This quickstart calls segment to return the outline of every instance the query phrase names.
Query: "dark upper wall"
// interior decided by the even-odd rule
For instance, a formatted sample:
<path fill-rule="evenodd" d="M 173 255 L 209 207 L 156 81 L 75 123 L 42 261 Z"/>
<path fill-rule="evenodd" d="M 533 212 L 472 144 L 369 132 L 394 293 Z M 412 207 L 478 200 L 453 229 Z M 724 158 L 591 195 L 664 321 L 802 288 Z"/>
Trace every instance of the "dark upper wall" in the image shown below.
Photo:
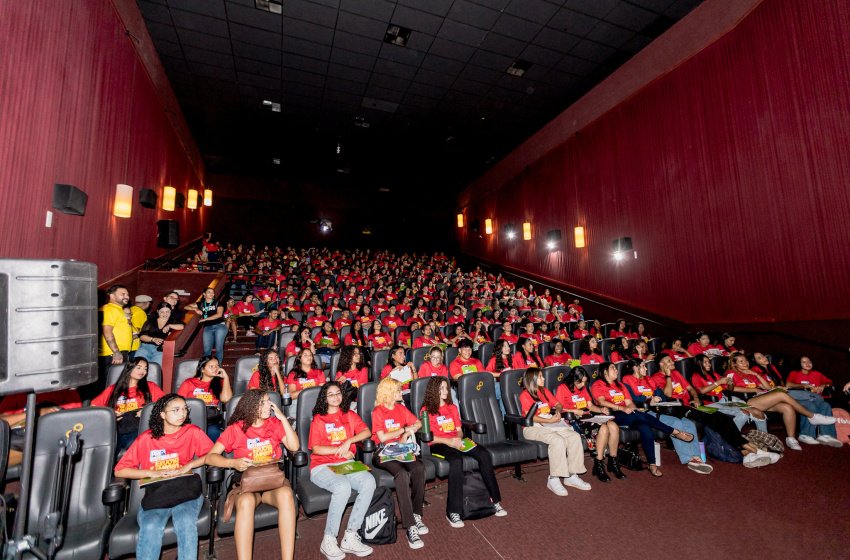
<path fill-rule="evenodd" d="M 181 242 L 202 234 L 207 211 L 144 209 L 137 202 L 140 187 L 155 188 L 161 196 L 162 186 L 173 185 L 180 193 L 199 187 L 202 170 L 187 157 L 187 149 L 197 163 L 197 150 L 189 137 L 177 135 L 174 123 L 180 116 L 165 112 L 162 91 L 148 77 L 151 70 L 143 65 L 138 51 L 155 52 L 143 24 L 131 27 L 135 40 L 125 33 L 125 25 L 110 0 L 76 0 L 72 2 L 0 2 L 0 19 L 3 23 L 0 46 L 4 58 L 0 73 L 0 257 L 77 259 L 97 264 L 100 284 L 165 251 L 155 248 L 157 219 L 178 219 L 181 223 Z M 52 228 L 45 228 L 46 211 L 52 210 L 53 183 L 71 183 L 89 194 L 85 216 L 64 215 L 54 211 Z M 135 187 L 131 219 L 113 217 L 112 211 L 117 183 Z"/>
<path fill-rule="evenodd" d="M 850 17 L 842 0 L 811 2 L 764 0 L 736 27 L 575 134 L 560 116 L 562 127 L 546 127 L 534 141 L 555 146 L 548 154 L 530 157 L 508 178 L 496 169 L 458 197 L 468 220 L 492 218 L 497 229 L 508 223 L 532 222 L 535 240 L 508 242 L 497 233 L 479 236 L 467 228 L 455 230 L 461 251 L 687 323 L 722 323 L 850 318 L 847 232 L 850 227 L 850 112 Z M 644 57 L 662 57 L 674 51 L 663 36 L 608 79 L 615 82 L 636 69 Z M 689 25 L 710 24 L 699 19 L 727 0 L 713 0 L 702 5 L 670 31 L 685 43 Z M 630 235 L 639 258 L 617 264 L 612 260 L 612 239 Z M 550 254 L 545 250 L 545 231 L 562 230 L 561 250 Z M 588 247 L 575 249 L 573 227 L 585 226 Z"/>

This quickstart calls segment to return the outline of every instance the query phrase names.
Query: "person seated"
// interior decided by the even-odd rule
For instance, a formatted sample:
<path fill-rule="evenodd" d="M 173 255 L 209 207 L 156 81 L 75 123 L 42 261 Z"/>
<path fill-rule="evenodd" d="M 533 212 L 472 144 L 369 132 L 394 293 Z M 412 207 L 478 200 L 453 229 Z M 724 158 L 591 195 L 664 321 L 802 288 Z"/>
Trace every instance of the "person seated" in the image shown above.
<path fill-rule="evenodd" d="M 323 308 L 320 304 L 315 306 L 314 310 L 314 314 L 305 321 L 305 325 L 310 328 L 321 327 L 324 323 L 329 321 L 329 319 L 324 313 Z"/>
<path fill-rule="evenodd" d="M 333 494 L 328 509 L 320 552 L 330 560 L 341 560 L 347 552 L 362 557 L 371 554 L 374 550 L 361 542 L 357 532 L 362 526 L 376 486 L 375 478 L 369 471 L 361 471 L 348 474 L 336 474 L 330 467 L 354 461 L 355 444 L 371 437 L 371 432 L 365 424 L 350 408 L 350 402 L 338 383 L 332 381 L 322 386 L 313 409 L 308 446 L 312 453 L 310 460 L 310 482 Z M 337 541 L 341 521 L 353 489 L 357 494 L 341 545 Z"/>
<path fill-rule="evenodd" d="M 257 311 L 253 304 L 253 294 L 246 294 L 241 301 L 235 304 L 231 309 L 231 317 L 235 317 L 238 326 L 242 326 L 247 329 L 246 336 L 257 336 L 252 330 L 258 321 L 261 312 Z M 193 304 L 191 304 L 185 307 L 188 311 Z"/>
<path fill-rule="evenodd" d="M 211 440 L 216 440 L 221 432 L 220 424 L 222 416 L 218 403 L 227 403 L 233 396 L 229 377 L 216 358 L 209 356 L 205 356 L 199 360 L 194 377 L 185 380 L 178 389 L 178 395 L 184 398 L 197 398 L 202 400 L 206 406 L 207 420 L 207 434 Z"/>
<path fill-rule="evenodd" d="M 150 362 L 154 362 L 162 366 L 162 345 L 170 332 L 183 330 L 185 325 L 172 316 L 172 309 L 169 303 L 162 302 L 157 307 L 155 314 L 149 317 L 142 327 L 139 334 L 140 345 L 134 356 L 143 358 Z"/>
<path fill-rule="evenodd" d="M 381 322 L 383 326 L 389 327 L 391 333 L 397 328 L 405 324 L 402 318 L 396 314 L 397 312 L 397 305 L 390 305 L 388 311 L 388 315 L 383 318 Z"/>
<path fill-rule="evenodd" d="M 235 299 L 230 295 L 225 302 L 224 310 L 222 315 L 224 319 L 228 334 L 233 336 L 229 336 L 225 338 L 225 343 L 230 342 L 236 342 L 238 337 L 237 330 L 237 318 L 234 314 L 233 310 L 236 304 Z"/>
<path fill-rule="evenodd" d="M 380 380 L 395 373 L 399 376 L 405 376 L 403 370 L 407 367 L 410 379 L 405 379 L 402 388 L 405 399 L 405 404 L 409 405 L 410 382 L 418 378 L 416 368 L 412 362 L 407 362 L 405 358 L 405 352 L 403 348 L 395 344 L 389 351 L 387 363 L 383 368 L 380 376 Z"/>
<path fill-rule="evenodd" d="M 500 338 L 508 341 L 509 343 L 514 344 L 518 342 L 518 336 L 512 333 L 512 324 L 510 320 L 506 318 L 502 321 L 501 325 L 503 329 L 503 332 Z"/>
<path fill-rule="evenodd" d="M 477 350 L 481 345 L 491 341 L 483 322 L 482 319 L 478 318 L 473 321 L 470 331 L 469 336 L 473 343 L 473 349 Z"/>
<path fill-rule="evenodd" d="M 715 355 L 719 356 L 724 354 L 722 349 L 711 344 L 711 338 L 706 332 L 697 332 L 697 341 L 689 346 L 687 350 L 691 355 L 695 356 L 700 354 Z"/>
<path fill-rule="evenodd" d="M 549 355 L 545 358 L 544 363 L 545 367 L 557 366 L 562 365 L 566 365 L 572 361 L 572 357 L 565 349 L 563 339 L 554 339 L 549 342 Z"/>
<path fill-rule="evenodd" d="M 368 336 L 369 346 L 373 350 L 389 349 L 393 344 L 393 339 L 391 334 L 383 331 L 381 322 L 378 319 L 371 322 L 370 334 Z"/>
<path fill-rule="evenodd" d="M 615 326 L 609 333 L 609 338 L 615 338 L 622 337 L 627 339 L 630 338 L 630 332 L 627 326 L 627 323 L 625 319 L 618 319 Z"/>
<path fill-rule="evenodd" d="M 669 355 L 674 361 L 680 359 L 693 357 L 693 354 L 684 349 L 682 339 L 676 338 L 672 343 L 671 347 L 669 349 L 665 349 L 660 353 L 664 354 Z"/>
<path fill-rule="evenodd" d="M 258 356 L 261 350 L 266 349 L 270 349 L 277 350 L 277 343 L 279 332 L 283 329 L 284 325 L 280 318 L 280 311 L 276 308 L 269 310 L 269 317 L 260 319 L 254 330 L 256 336 L 255 345 L 257 352 Z"/>
<path fill-rule="evenodd" d="M 521 339 L 529 339 L 533 341 L 535 350 L 536 350 L 537 346 L 542 342 L 542 338 L 539 334 L 535 333 L 535 325 L 532 321 L 527 321 L 521 325 L 520 330 L 518 337 Z"/>
<path fill-rule="evenodd" d="M 452 528 L 460 528 L 465 525 L 461 517 L 463 510 L 463 481 L 464 477 L 463 454 L 468 455 L 478 463 L 478 468 L 496 511 L 495 515 L 501 517 L 506 516 L 507 512 L 502 508 L 500 492 L 489 453 L 483 445 L 477 444 L 466 452 L 459 451 L 463 448 L 463 433 L 458 410 L 453 400 L 448 379 L 443 377 L 433 377 L 427 385 L 421 411 L 427 411 L 429 424 L 435 438 L 428 444 L 432 454 L 444 459 L 449 463 L 448 490 L 446 509 L 446 517 Z"/>
<path fill-rule="evenodd" d="M 652 427 L 668 435 L 686 442 L 692 442 L 695 438 L 694 434 L 683 432 L 662 422 L 655 417 L 647 413 L 639 411 L 629 396 L 629 391 L 625 385 L 618 381 L 618 374 L 617 367 L 609 362 L 604 362 L 599 366 L 600 378 L 591 386 L 591 393 L 598 406 L 607 408 L 611 411 L 618 426 L 635 428 L 640 433 L 641 443 L 648 461 L 650 473 L 655 477 L 661 477 L 662 473 L 656 463 L 655 448 L 655 439 Z"/>
<path fill-rule="evenodd" d="M 341 344 L 338 335 L 333 331 L 333 326 L 329 320 L 322 323 L 322 330 L 315 335 L 313 342 L 316 349 L 316 353 L 324 365 L 329 365 L 333 355 L 339 351 Z"/>
<path fill-rule="evenodd" d="M 812 360 L 807 356 L 801 356 L 800 361 L 800 369 L 792 371 L 789 375 L 785 385 L 789 390 L 789 395 L 811 412 L 818 413 L 826 417 L 832 417 L 832 407 L 826 402 L 822 396 L 823 391 L 832 386 L 832 381 L 819 372 L 814 370 Z M 816 428 L 805 416 L 800 418 L 800 434 L 799 441 L 809 444 L 823 444 L 835 447 L 840 447 L 844 444 L 837 439 L 837 433 L 834 425 L 822 425 Z M 755 353 L 754 362 L 760 364 L 752 369 L 757 372 L 757 368 L 765 371 L 771 371 L 769 361 L 762 353 Z M 762 374 L 768 380 L 767 374 Z"/>
<path fill-rule="evenodd" d="M 233 485 L 240 483 L 244 472 L 251 467 L 281 460 L 283 456 L 282 446 L 293 453 L 299 449 L 299 439 L 285 416 L 263 390 L 249 389 L 241 398 L 228 421 L 227 427 L 206 456 L 205 463 L 214 467 L 229 468 L 237 471 L 231 479 L 224 508 L 226 522 L 232 507 L 236 512 L 234 535 L 238 560 L 251 560 L 253 553 L 254 525 L 254 511 L 261 502 L 278 509 L 278 529 L 282 560 L 291 560 L 294 555 L 297 516 L 292 489 L 287 479 L 281 487 L 263 492 L 253 492 L 235 493 Z M 232 458 L 224 458 L 223 453 L 232 453 Z"/>
<path fill-rule="evenodd" d="M 271 349 L 264 349 L 260 354 L 257 369 L 252 375 L 247 385 L 247 389 L 258 389 L 264 392 L 281 392 L 286 385 L 284 380 L 280 363 L 280 357 L 278 353 Z"/>
<path fill-rule="evenodd" d="M 424 313 L 425 309 L 417 306 L 411 312 L 411 316 L 406 322 L 406 326 L 411 327 L 411 329 L 421 328 L 426 322 L 424 317 Z"/>
<path fill-rule="evenodd" d="M 299 353 L 303 349 L 308 349 L 315 353 L 315 344 L 311 338 L 311 329 L 305 326 L 298 329 L 293 338 L 286 346 L 284 352 L 284 356 L 286 359 Z"/>
<path fill-rule="evenodd" d="M 188 423 L 189 409 L 185 399 L 177 394 L 171 393 L 163 396 L 154 404 L 149 421 L 150 429 L 140 434 L 114 468 L 114 476 L 126 479 L 139 479 L 164 477 L 168 478 L 186 474 L 205 464 L 205 457 L 213 445 L 211 440 L 198 426 Z M 143 500 L 137 515 L 139 530 L 136 548 L 136 559 L 141 560 L 159 560 L 164 530 L 167 520 L 171 518 L 176 538 L 179 558 L 197 559 L 198 541 L 198 519 L 204 500 L 203 492 L 195 497 L 183 496 L 172 496 L 170 501 L 185 500 L 170 507 L 145 509 Z M 168 479 L 146 487 L 146 498 L 156 492 L 157 500 L 169 501 L 169 496 L 163 495 L 176 488 Z M 186 488 L 188 477 L 173 481 L 180 487 Z"/>
<path fill-rule="evenodd" d="M 727 377 L 731 377 L 734 392 L 751 395 L 755 395 L 748 399 L 746 404 L 763 412 L 774 411 L 781 413 L 787 436 L 785 442 L 787 447 L 798 451 L 802 449 L 796 437 L 796 414 L 806 417 L 813 426 L 835 424 L 836 418 L 809 411 L 786 392 L 774 391 L 763 393 L 772 389 L 766 379 L 750 369 L 750 365 L 743 353 L 733 352 L 729 358 L 730 370 L 726 372 Z"/>
<path fill-rule="evenodd" d="M 465 322 L 465 317 L 462 313 L 462 307 L 457 305 L 452 308 L 452 316 L 447 320 L 446 324 L 450 325 L 461 324 Z"/>
<path fill-rule="evenodd" d="M 598 339 L 592 335 L 588 335 L 582 339 L 580 346 L 580 351 L 581 355 L 580 360 L 582 365 L 595 364 L 601 364 L 604 360 L 600 352 Z"/>
<path fill-rule="evenodd" d="M 373 455 L 373 464 L 376 468 L 388 471 L 394 478 L 397 502 L 401 516 L 401 525 L 406 532 L 409 546 L 413 549 L 423 548 L 424 544 L 420 536 L 429 532 L 422 520 L 425 486 L 425 468 L 422 460 L 414 455 L 413 461 L 407 462 L 386 458 L 381 452 L 385 446 L 395 443 L 416 443 L 415 433 L 421 429 L 421 422 L 404 406 L 399 406 L 403 399 L 402 392 L 402 384 L 391 377 L 381 379 L 376 391 L 375 407 L 372 413 L 372 438 L 378 449 Z"/>
<path fill-rule="evenodd" d="M 572 338 L 577 340 L 582 339 L 586 336 L 590 335 L 590 331 L 587 330 L 587 326 L 586 322 L 581 318 L 577 323 L 575 330 L 573 332 Z"/>
<path fill-rule="evenodd" d="M 646 341 L 638 338 L 631 353 L 631 357 L 639 359 L 645 361 L 650 361 L 656 359 L 656 354 L 649 352 L 648 345 Z"/>
<path fill-rule="evenodd" d="M 433 326 L 429 323 L 425 323 L 421 329 L 422 335 L 413 341 L 413 349 L 429 346 L 439 345 L 441 342 L 439 338 L 433 335 Z"/>
<path fill-rule="evenodd" d="M 636 331 L 635 333 L 640 340 L 648 341 L 652 338 L 646 331 L 645 326 L 643 322 L 638 322 L 636 326 Z"/>
<path fill-rule="evenodd" d="M 743 352 L 743 349 L 738 349 L 734 346 L 736 339 L 734 335 L 730 333 L 723 333 L 721 336 L 721 345 L 718 346 L 721 349 L 722 355 L 726 356 L 734 352 Z"/>
<path fill-rule="evenodd" d="M 278 308 L 286 311 L 290 313 L 295 312 L 301 312 L 301 307 L 296 303 L 294 295 L 291 294 L 286 297 L 286 302 L 280 304 Z"/>
<path fill-rule="evenodd" d="M 536 346 L 533 339 L 529 338 L 523 338 L 517 346 L 517 351 L 514 356 L 512 364 L 514 369 L 524 369 L 530 367 L 543 368 L 543 363 L 536 351 Z"/>
<path fill-rule="evenodd" d="M 463 338 L 458 345 L 458 357 L 453 360 L 449 365 L 449 369 L 452 379 L 456 380 L 461 376 L 465 374 L 470 373 L 486 371 L 482 363 L 477 359 L 472 357 L 472 342 Z M 496 386 L 497 396 L 499 391 L 497 382 Z"/>
<path fill-rule="evenodd" d="M 448 339 L 451 345 L 457 347 L 460 341 L 465 340 L 469 341 L 474 347 L 473 339 L 465 331 L 465 326 L 461 323 L 457 323 L 452 326 L 453 331 L 451 335 Z"/>
<path fill-rule="evenodd" d="M 117 421 L 117 433 L 116 458 L 129 447 L 138 436 L 139 422 L 141 411 L 145 404 L 155 402 L 165 394 L 160 387 L 147 379 L 149 363 L 145 358 L 137 356 L 125 364 L 115 384 L 109 386 L 99 395 L 91 401 L 91 406 L 104 406 L 114 410 Z"/>
<path fill-rule="evenodd" d="M 359 320 L 354 320 L 347 334 L 345 335 L 344 346 L 356 345 L 357 346 L 366 347 L 369 341 L 363 329 L 362 324 Z"/>
<path fill-rule="evenodd" d="M 322 370 L 314 369 L 314 353 L 310 350 L 304 347 L 296 356 L 295 362 L 292 369 L 286 377 L 286 381 L 292 402 L 291 407 L 296 406 L 296 401 L 302 390 L 312 387 L 323 385 L 326 381 L 326 377 Z"/>
<path fill-rule="evenodd" d="M 610 361 L 614 363 L 622 361 L 628 360 L 631 354 L 628 340 L 625 336 L 620 336 L 615 339 L 610 356 Z"/>
<path fill-rule="evenodd" d="M 353 395 L 356 401 L 356 389 L 368 382 L 369 378 L 364 351 L 361 347 L 355 346 L 344 346 L 341 351 L 335 381 L 348 391 L 347 384 L 355 390 L 349 391 L 349 395 Z"/>
<path fill-rule="evenodd" d="M 732 419 L 739 431 L 750 421 L 754 423 L 757 429 L 766 432 L 768 431 L 766 419 L 761 411 L 755 408 L 742 408 L 736 404 L 744 402 L 739 399 L 735 401 L 726 395 L 727 386 L 732 387 L 731 381 L 726 377 L 722 377 L 712 369 L 710 358 L 704 354 L 692 358 L 694 365 L 694 372 L 691 379 L 692 385 L 700 394 L 705 406 L 715 408 Z"/>
<path fill-rule="evenodd" d="M 602 330 L 601 323 L 598 319 L 595 319 L 592 324 L 590 328 L 590 335 L 598 340 L 604 339 Z"/>
<path fill-rule="evenodd" d="M 519 397 L 522 415 L 527 415 L 531 409 L 535 407 L 532 427 L 523 427 L 523 437 L 527 440 L 545 443 L 548 447 L 549 465 L 549 475 L 546 487 L 559 496 L 569 495 L 563 484 L 582 490 L 591 490 L 591 485 L 577 476 L 586 472 L 584 462 L 582 437 L 560 417 L 562 406 L 551 392 L 545 388 L 544 379 L 541 369 L 536 367 L 528 367 L 522 380 L 524 389 Z"/>
<path fill-rule="evenodd" d="M 342 328 L 346 326 L 350 326 L 353 324 L 353 320 L 351 312 L 348 308 L 344 308 L 341 311 L 340 319 L 339 317 L 333 325 L 333 327 L 336 332 L 340 332 Z"/>

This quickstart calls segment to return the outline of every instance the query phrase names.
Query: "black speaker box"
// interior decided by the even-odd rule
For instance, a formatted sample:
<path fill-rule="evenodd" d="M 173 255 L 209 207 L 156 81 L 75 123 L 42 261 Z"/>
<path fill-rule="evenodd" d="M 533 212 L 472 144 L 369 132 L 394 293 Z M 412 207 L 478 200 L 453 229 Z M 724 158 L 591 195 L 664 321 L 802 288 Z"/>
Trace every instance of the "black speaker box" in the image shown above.
<path fill-rule="evenodd" d="M 143 207 L 152 209 L 156 208 L 158 196 L 154 190 L 145 188 L 141 188 L 139 192 L 139 197 L 140 203 Z"/>
<path fill-rule="evenodd" d="M 66 214 L 75 215 L 84 215 L 87 202 L 87 194 L 76 187 L 72 185 L 64 184 L 54 184 L 53 201 L 52 206 L 54 209 Z"/>
<path fill-rule="evenodd" d="M 632 249 L 632 241 L 630 237 L 623 237 L 612 241 L 614 252 L 620 253 L 618 252 L 631 251 Z"/>
<path fill-rule="evenodd" d="M 80 387 L 97 380 L 97 353 L 99 334 L 97 303 L 97 268 L 94 264 L 74 261 L 41 259 L 0 259 L 0 395 L 28 392 L 43 392 Z"/>
<path fill-rule="evenodd" d="M 185 202 L 185 195 L 181 193 L 176 193 L 175 200 L 175 207 L 178 208 L 184 208 Z"/>
<path fill-rule="evenodd" d="M 179 239 L 179 222 L 175 220 L 161 220 L 157 222 L 158 231 L 156 247 L 171 249 L 177 248 L 180 244 Z"/>

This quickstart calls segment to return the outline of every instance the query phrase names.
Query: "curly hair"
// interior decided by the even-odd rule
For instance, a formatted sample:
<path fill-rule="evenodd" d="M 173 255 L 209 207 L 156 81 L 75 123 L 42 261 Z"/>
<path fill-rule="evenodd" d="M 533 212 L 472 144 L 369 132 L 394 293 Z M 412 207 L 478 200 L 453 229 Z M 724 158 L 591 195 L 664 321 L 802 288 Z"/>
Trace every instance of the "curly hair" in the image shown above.
<path fill-rule="evenodd" d="M 249 389 L 242 395 L 231 416 L 227 422 L 228 426 L 235 424 L 240 421 L 244 422 L 241 429 L 246 434 L 247 430 L 260 418 L 260 409 L 266 392 L 260 389 Z"/>
<path fill-rule="evenodd" d="M 387 376 L 379 382 L 376 393 L 375 404 L 376 407 L 380 405 L 388 407 L 396 402 L 395 396 L 397 391 L 402 387 L 401 383 L 390 376 Z"/>
<path fill-rule="evenodd" d="M 277 354 L 272 348 L 266 348 L 261 350 L 258 364 L 259 380 L 259 389 L 264 392 L 272 391 L 273 392 L 279 390 L 279 387 L 275 388 L 277 381 L 275 377 L 268 366 L 268 359 L 271 354 Z"/>
<path fill-rule="evenodd" d="M 341 351 L 337 369 L 337 372 L 347 372 L 351 370 L 354 363 L 354 356 L 356 352 L 360 352 L 361 359 L 359 364 L 360 368 L 365 367 L 365 356 L 358 346 L 353 345 L 343 346 Z"/>
<path fill-rule="evenodd" d="M 594 338 L 591 334 L 586 336 L 581 339 L 580 349 L 580 353 L 590 355 L 596 354 L 600 354 L 600 349 L 598 345 L 595 351 L 591 350 L 590 345 L 590 340 Z"/>
<path fill-rule="evenodd" d="M 449 382 L 448 378 L 441 376 L 432 376 L 426 388 L 425 394 L 422 405 L 430 415 L 435 415 L 439 413 L 440 401 L 440 392 L 441 386 L 444 382 L 449 388 Z M 445 400 L 445 404 L 450 405 L 453 403 L 450 389 Z"/>
<path fill-rule="evenodd" d="M 164 436 L 164 420 L 162 416 L 169 404 L 176 399 L 183 400 L 185 405 L 185 399 L 181 396 L 175 393 L 170 393 L 163 396 L 154 403 L 149 420 L 149 427 L 153 439 L 159 439 Z M 190 423 L 190 417 L 188 411 L 186 417 L 181 426 Z"/>
<path fill-rule="evenodd" d="M 335 381 L 330 381 L 321 386 L 320 391 L 317 397 L 316 402 L 312 410 L 312 416 L 328 414 L 327 392 L 330 387 L 336 387 L 342 394 L 342 401 L 339 408 L 342 413 L 344 414 L 348 412 L 350 407 L 350 401 L 346 393 L 342 388 L 340 384 Z"/>
<path fill-rule="evenodd" d="M 506 343 L 510 351 L 510 343 L 505 339 L 498 339 L 494 345 L 493 351 L 493 355 L 495 359 L 494 364 L 495 373 L 499 373 L 506 369 L 509 369 L 510 363 L 505 363 L 502 349 Z"/>
<path fill-rule="evenodd" d="M 150 363 L 143 357 L 137 357 L 127 362 L 124 366 L 115 384 L 112 392 L 106 404 L 107 407 L 114 409 L 117 405 L 119 398 L 123 396 L 128 398 L 131 375 L 131 372 L 143 361 L 148 368 Z M 137 386 L 137 395 L 140 391 L 145 403 L 153 403 L 148 384 L 147 373 L 144 378 L 138 381 Z"/>

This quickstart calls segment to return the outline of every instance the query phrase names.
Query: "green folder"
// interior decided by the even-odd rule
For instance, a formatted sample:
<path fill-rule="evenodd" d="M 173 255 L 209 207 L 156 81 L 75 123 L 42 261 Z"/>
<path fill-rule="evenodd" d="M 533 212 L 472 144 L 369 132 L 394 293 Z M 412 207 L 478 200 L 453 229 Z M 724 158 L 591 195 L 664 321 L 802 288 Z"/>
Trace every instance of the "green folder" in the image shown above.
<path fill-rule="evenodd" d="M 358 472 L 369 471 L 370 469 L 366 465 L 359 461 L 353 461 L 337 465 L 330 465 L 329 467 L 335 474 L 342 475 L 350 474 Z"/>

